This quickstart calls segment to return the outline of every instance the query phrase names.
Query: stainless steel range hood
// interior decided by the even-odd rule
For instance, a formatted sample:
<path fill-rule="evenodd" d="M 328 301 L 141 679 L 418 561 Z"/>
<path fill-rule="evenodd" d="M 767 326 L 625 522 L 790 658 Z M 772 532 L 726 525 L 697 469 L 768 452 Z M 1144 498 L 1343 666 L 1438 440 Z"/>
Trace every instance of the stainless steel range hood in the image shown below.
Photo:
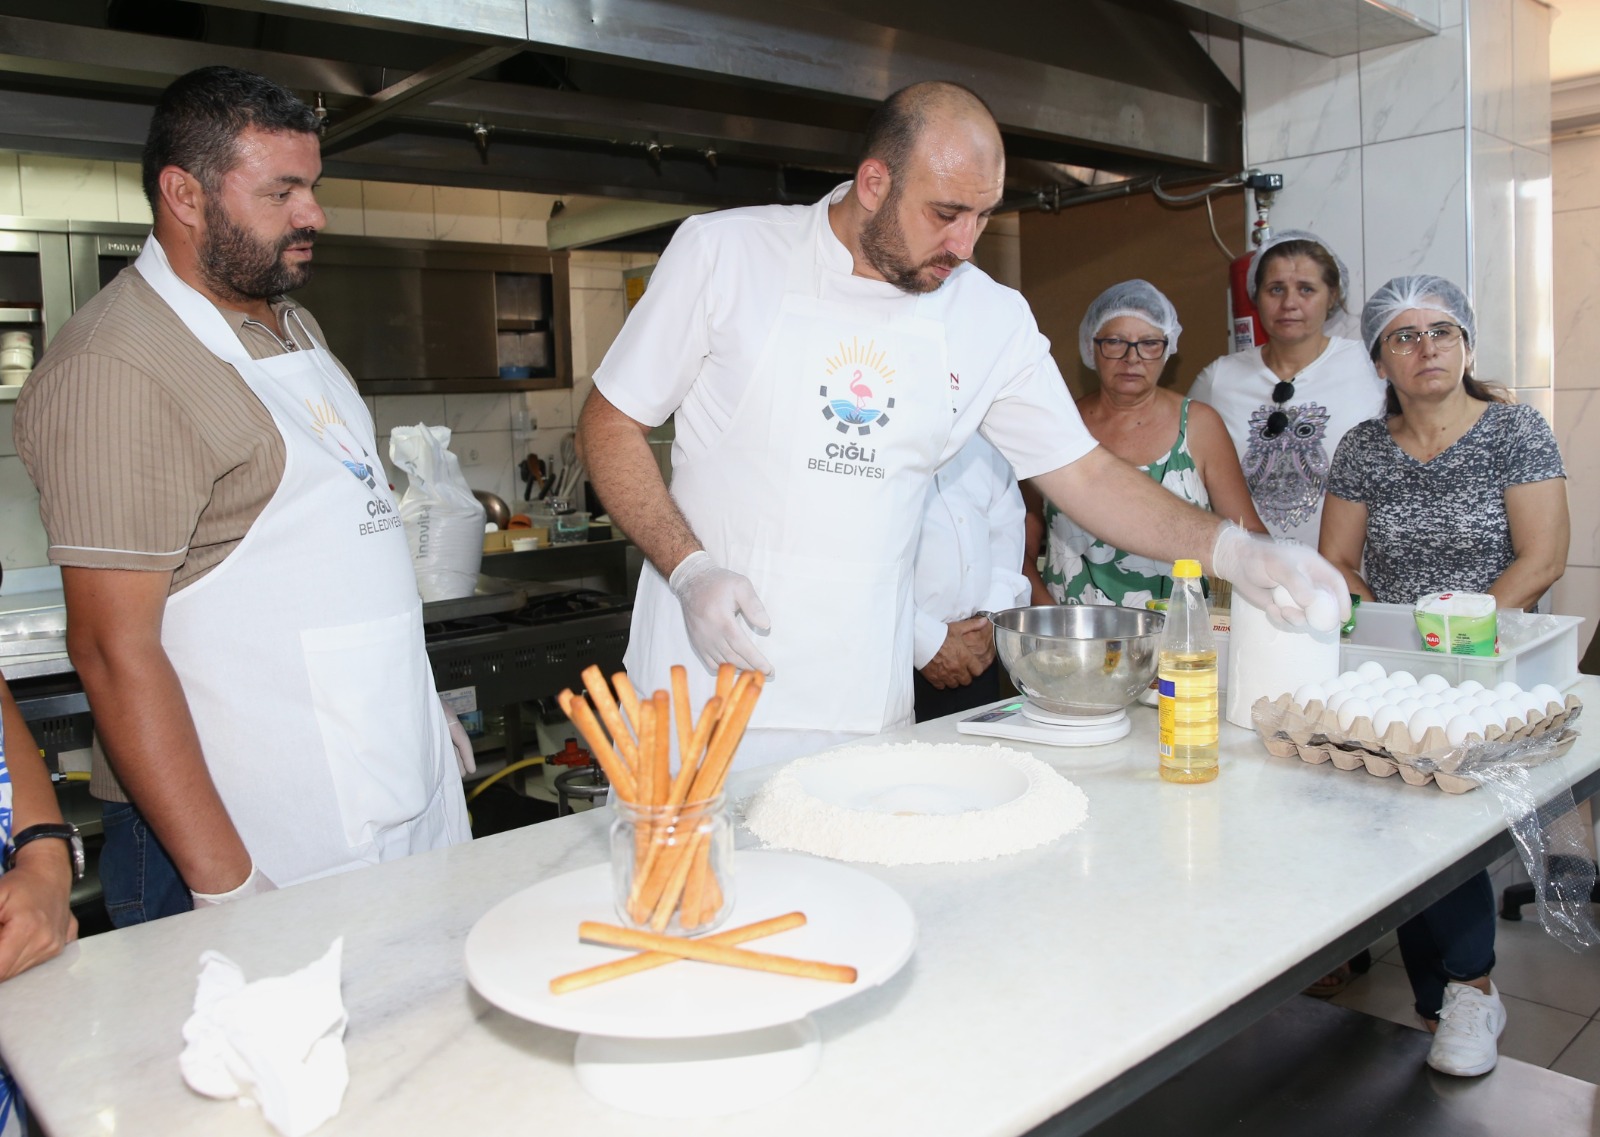
<path fill-rule="evenodd" d="M 1184 10 L 1167 0 L 993 1 L 980 15 L 954 0 L 800 0 L 755 4 L 733 0 L 217 0 L 0 0 L 0 146 L 39 152 L 136 158 L 154 96 L 172 78 L 196 66 L 223 62 L 264 72 L 327 106 L 326 168 L 332 176 L 592 195 L 699 206 L 812 199 L 851 167 L 870 106 L 905 83 L 933 77 L 965 81 L 988 99 L 1006 135 L 1012 196 L 1136 176 L 1234 173 L 1241 163 L 1239 95 L 1190 34 Z"/>

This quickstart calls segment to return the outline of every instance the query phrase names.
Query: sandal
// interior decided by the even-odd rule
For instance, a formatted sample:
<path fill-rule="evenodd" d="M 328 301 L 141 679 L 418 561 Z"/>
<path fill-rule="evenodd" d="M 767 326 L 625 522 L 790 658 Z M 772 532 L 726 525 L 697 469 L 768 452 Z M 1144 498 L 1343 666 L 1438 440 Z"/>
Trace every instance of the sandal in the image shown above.
<path fill-rule="evenodd" d="M 1305 989 L 1302 994 L 1321 999 L 1330 999 L 1341 993 L 1349 984 L 1355 975 L 1348 963 L 1343 963 Z"/>

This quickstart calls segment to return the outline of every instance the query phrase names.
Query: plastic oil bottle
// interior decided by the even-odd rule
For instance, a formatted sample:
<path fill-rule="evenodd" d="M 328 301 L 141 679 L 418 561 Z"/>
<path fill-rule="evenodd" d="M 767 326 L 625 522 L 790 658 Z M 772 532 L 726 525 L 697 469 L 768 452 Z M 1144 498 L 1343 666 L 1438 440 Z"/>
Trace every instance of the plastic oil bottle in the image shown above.
<path fill-rule="evenodd" d="M 1201 590 L 1201 570 L 1197 560 L 1177 560 L 1173 570 L 1173 589 L 1168 602 L 1165 625 L 1160 640 L 1158 670 L 1160 775 L 1165 780 L 1183 783 L 1210 782 L 1218 773 L 1218 663 L 1208 604 Z"/>

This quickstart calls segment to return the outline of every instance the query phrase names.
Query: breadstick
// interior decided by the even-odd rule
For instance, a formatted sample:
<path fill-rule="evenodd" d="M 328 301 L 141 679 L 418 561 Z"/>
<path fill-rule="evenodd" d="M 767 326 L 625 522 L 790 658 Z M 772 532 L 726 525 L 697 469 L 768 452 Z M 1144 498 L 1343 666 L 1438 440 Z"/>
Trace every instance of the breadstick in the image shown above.
<path fill-rule="evenodd" d="M 630 720 L 637 730 L 640 719 L 641 702 L 626 673 L 619 671 L 613 675 L 612 680 L 617 692 L 617 697 Z"/>
<path fill-rule="evenodd" d="M 729 695 L 732 689 L 737 673 L 735 666 L 730 663 L 721 663 L 718 669 L 715 692 L 727 704 Z"/>
<path fill-rule="evenodd" d="M 635 768 L 635 779 L 638 789 L 638 795 L 635 804 L 642 808 L 652 807 L 655 803 L 654 779 L 656 768 L 653 756 L 658 725 L 653 702 L 639 705 L 637 722 L 639 732 L 638 747 L 639 759 Z"/>
<path fill-rule="evenodd" d="M 721 700 L 714 696 L 708 701 L 685 754 L 689 757 L 681 757 L 679 771 L 671 786 L 667 806 L 675 812 L 683 805 L 721 707 Z M 645 859 L 633 878 L 628 903 L 629 916 L 637 923 L 642 923 L 649 918 L 666 880 L 665 876 L 653 878 L 654 869 L 663 848 L 663 842 L 652 841 L 645 855 Z M 668 824 L 675 827 L 679 823 L 680 815 L 673 811 Z"/>
<path fill-rule="evenodd" d="M 681 665 L 673 665 L 670 670 L 673 707 L 678 745 L 680 770 L 688 761 L 687 754 L 694 727 L 694 723 L 690 701 L 687 669 Z"/>
<path fill-rule="evenodd" d="M 584 736 L 597 760 L 617 793 L 626 801 L 632 801 L 637 791 L 632 777 L 608 740 L 587 701 L 564 688 L 557 698 L 562 710 Z"/>
<path fill-rule="evenodd" d="M 621 716 L 617 703 L 598 666 L 590 665 L 581 674 L 586 688 L 594 702 L 595 707 L 615 742 L 615 748 L 627 762 L 630 774 L 637 770 L 638 754 L 634 738 Z"/>
<path fill-rule="evenodd" d="M 584 941 L 614 946 L 661 952 L 682 958 L 748 969 L 844 983 L 855 983 L 858 971 L 852 967 L 759 952 L 716 944 L 707 939 L 687 939 L 628 929 L 593 921 L 580 923 L 579 936 Z"/>
<path fill-rule="evenodd" d="M 652 780 L 652 804 L 659 806 L 667 804 L 671 782 L 670 758 L 672 735 L 672 710 L 668 692 L 659 689 L 652 696 L 656 729 L 652 758 L 654 765 Z"/>
<path fill-rule="evenodd" d="M 677 962 L 680 957 L 660 952 L 645 952 L 627 958 L 559 976 L 550 981 L 549 988 L 552 994 L 562 994 Z M 707 936 L 704 942 L 727 946 L 733 946 L 803 926 L 807 922 L 804 913 L 798 911 Z"/>
<path fill-rule="evenodd" d="M 706 838 L 704 832 L 696 831 L 665 861 L 669 875 L 649 921 L 651 929 L 658 933 L 664 931 L 680 901 L 694 861 L 694 852 L 704 844 Z"/>

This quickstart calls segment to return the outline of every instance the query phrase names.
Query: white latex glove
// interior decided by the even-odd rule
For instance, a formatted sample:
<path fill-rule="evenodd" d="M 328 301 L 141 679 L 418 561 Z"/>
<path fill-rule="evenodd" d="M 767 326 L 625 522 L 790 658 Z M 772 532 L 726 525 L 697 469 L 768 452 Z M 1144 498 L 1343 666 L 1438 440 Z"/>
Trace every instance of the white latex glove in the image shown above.
<path fill-rule="evenodd" d="M 444 713 L 461 778 L 475 772 L 476 766 L 471 740 L 457 715 L 441 699 L 440 704 Z"/>
<path fill-rule="evenodd" d="M 257 894 L 276 890 L 276 885 L 252 863 L 252 870 L 243 883 L 228 892 L 220 894 L 205 894 L 191 891 L 192 902 L 195 909 L 217 906 L 243 899 Z"/>
<path fill-rule="evenodd" d="M 690 641 L 703 662 L 712 670 L 725 661 L 742 669 L 760 671 L 773 678 L 773 669 L 747 632 L 746 627 L 761 633 L 770 632 L 770 618 L 747 577 L 716 565 L 705 550 L 699 550 L 682 560 L 671 575 L 669 586 L 681 603 Z"/>
<path fill-rule="evenodd" d="M 1241 528 L 1230 524 L 1221 528 L 1212 552 L 1211 565 L 1213 574 L 1233 583 L 1234 589 L 1266 613 L 1273 624 L 1287 630 L 1311 629 L 1324 632 L 1335 630 L 1350 616 L 1348 585 L 1341 573 L 1309 547 L 1294 543 L 1278 543 L 1264 537 L 1253 536 Z"/>

